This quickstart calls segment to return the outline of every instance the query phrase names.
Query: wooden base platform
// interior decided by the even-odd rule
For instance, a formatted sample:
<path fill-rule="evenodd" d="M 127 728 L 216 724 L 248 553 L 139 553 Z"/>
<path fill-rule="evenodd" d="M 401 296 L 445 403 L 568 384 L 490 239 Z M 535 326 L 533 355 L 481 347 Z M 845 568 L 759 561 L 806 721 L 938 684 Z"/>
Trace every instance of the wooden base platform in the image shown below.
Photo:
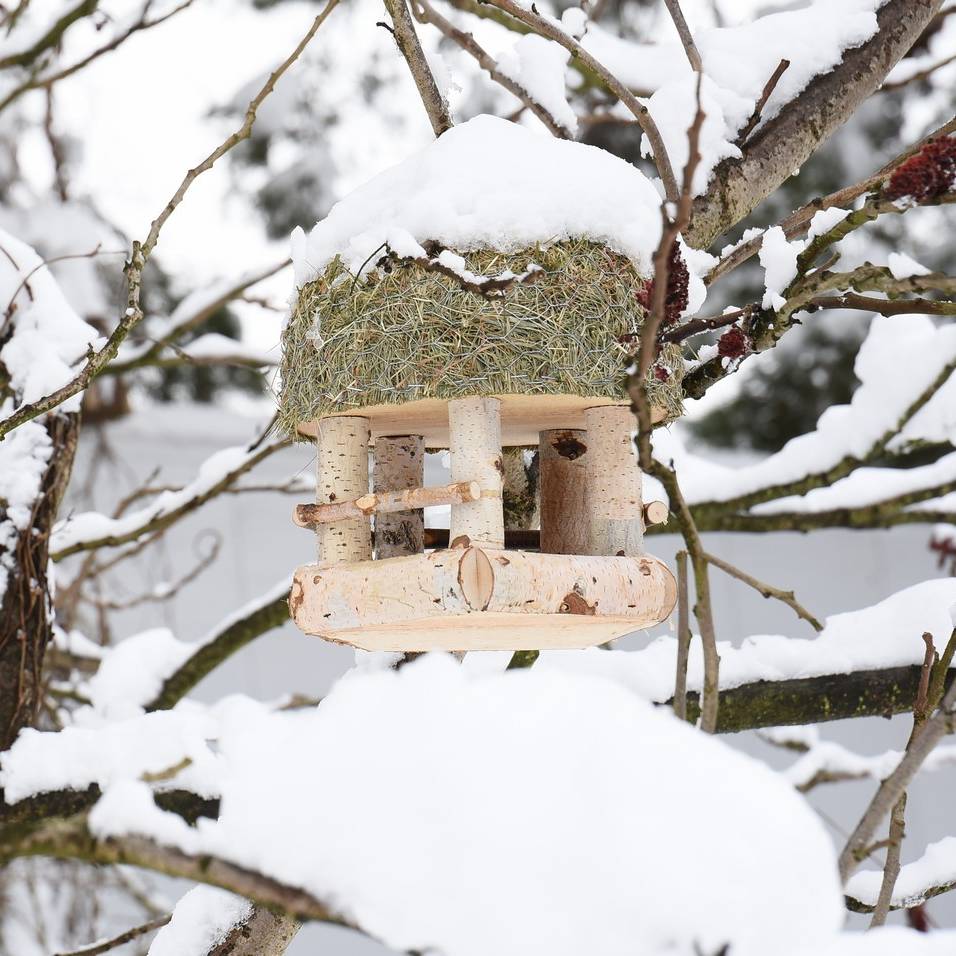
<path fill-rule="evenodd" d="M 296 625 L 306 633 L 369 650 L 412 651 L 522 650 L 582 648 L 600 644 L 667 619 L 676 601 L 676 583 L 665 564 L 648 555 L 630 557 L 545 554 L 466 547 L 381 560 L 303 566 L 295 573 L 289 607 Z"/>
<path fill-rule="evenodd" d="M 503 446 L 537 446 L 540 432 L 552 429 L 583 429 L 585 409 L 598 406 L 628 404 L 618 399 L 569 395 L 496 395 L 501 402 L 501 440 Z M 381 405 L 336 411 L 333 416 L 355 416 L 369 419 L 372 437 L 412 434 L 424 436 L 426 448 L 445 448 L 449 447 L 448 399 L 423 399 L 399 405 Z M 304 421 L 297 427 L 300 435 L 315 438 L 318 424 Z M 662 421 L 666 414 L 661 409 L 654 409 L 654 422 Z"/>

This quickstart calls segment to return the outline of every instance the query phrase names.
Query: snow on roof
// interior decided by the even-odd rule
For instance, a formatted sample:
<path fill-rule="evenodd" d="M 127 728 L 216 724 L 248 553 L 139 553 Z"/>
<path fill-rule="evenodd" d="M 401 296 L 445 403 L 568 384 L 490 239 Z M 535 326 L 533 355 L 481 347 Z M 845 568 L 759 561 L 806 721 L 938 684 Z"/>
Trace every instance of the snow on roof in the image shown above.
<path fill-rule="evenodd" d="M 451 129 L 424 149 L 378 175 L 343 199 L 307 235 L 298 227 L 291 238 L 296 287 L 300 287 L 322 272 L 337 254 L 354 274 L 373 264 L 386 244 L 399 255 L 423 257 L 422 243 L 431 239 L 460 252 L 483 248 L 512 251 L 571 238 L 590 238 L 630 257 L 641 271 L 649 271 L 661 230 L 660 197 L 652 183 L 632 165 L 596 147 L 539 134 L 503 119 L 483 114 Z"/>
<path fill-rule="evenodd" d="M 101 730 L 109 780 L 88 824 L 99 836 L 139 833 L 194 853 L 212 853 L 300 887 L 327 901 L 391 948 L 468 956 L 676 954 L 716 951 L 729 941 L 736 956 L 777 953 L 780 938 L 811 951 L 840 929 L 843 908 L 831 841 L 813 811 L 779 774 L 603 678 L 532 670 L 490 675 L 471 675 L 448 655 L 431 655 L 402 669 L 353 675 L 339 682 L 318 708 L 274 713 L 255 701 L 232 698 L 212 708 L 146 715 L 123 724 L 128 736 L 120 742 L 112 724 Z M 143 733 L 124 780 L 115 775 L 120 748 L 133 748 L 133 727 L 153 724 L 161 717 L 197 720 L 182 756 L 216 739 L 222 797 L 219 820 L 201 819 L 195 828 L 156 807 L 143 774 L 143 751 L 161 746 L 166 768 L 176 764 L 173 734 Z M 83 746 L 85 761 L 69 753 L 70 734 L 24 732 L 5 757 L 2 774 L 8 797 L 22 795 L 27 778 L 45 771 L 87 775 L 98 760 Z M 690 865 L 694 884 L 706 891 L 687 892 Z"/>

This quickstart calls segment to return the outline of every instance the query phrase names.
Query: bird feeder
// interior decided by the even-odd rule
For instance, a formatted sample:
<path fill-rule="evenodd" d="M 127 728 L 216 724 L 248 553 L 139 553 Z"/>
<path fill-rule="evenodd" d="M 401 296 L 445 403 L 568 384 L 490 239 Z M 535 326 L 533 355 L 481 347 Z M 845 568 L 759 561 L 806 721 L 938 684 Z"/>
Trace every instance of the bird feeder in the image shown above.
<path fill-rule="evenodd" d="M 419 256 L 379 248 L 358 277 L 337 257 L 298 289 L 283 340 L 281 421 L 289 432 L 316 443 L 317 502 L 295 506 L 294 521 L 317 535 L 317 562 L 297 569 L 290 598 L 291 615 L 303 632 L 370 650 L 407 651 L 579 648 L 602 643 L 666 619 L 676 600 L 676 584 L 666 565 L 644 551 L 644 525 L 667 517 L 659 502 L 645 507 L 632 437 L 635 424 L 624 389 L 625 367 L 645 314 L 637 293 L 645 281 L 630 258 L 584 236 L 518 250 L 456 249 L 423 240 Z M 506 448 L 537 450 L 539 534 L 506 529 L 502 511 Z M 658 422 L 680 413 L 680 350 L 664 347 L 647 382 Z M 426 541 L 421 509 L 439 504 L 451 508 L 447 540 Z M 451 481 L 438 487 L 424 484 L 425 450 L 448 450 Z"/>

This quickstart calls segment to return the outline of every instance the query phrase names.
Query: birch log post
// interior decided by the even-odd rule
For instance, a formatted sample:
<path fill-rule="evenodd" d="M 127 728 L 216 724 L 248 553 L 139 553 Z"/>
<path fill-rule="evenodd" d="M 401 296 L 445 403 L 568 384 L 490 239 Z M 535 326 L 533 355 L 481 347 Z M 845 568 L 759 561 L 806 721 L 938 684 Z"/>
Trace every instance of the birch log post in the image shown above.
<path fill-rule="evenodd" d="M 590 546 L 590 511 L 587 504 L 586 460 L 588 449 L 586 432 L 578 429 L 555 429 L 540 432 L 539 440 L 540 548 L 542 552 L 557 554 L 585 554 Z"/>
<path fill-rule="evenodd" d="M 481 497 L 478 501 L 451 505 L 450 533 L 450 547 L 477 546 L 491 548 L 504 548 L 504 525 L 502 495 L 503 473 L 501 438 L 500 403 L 496 398 L 471 397 L 448 402 L 449 426 L 449 443 L 452 482 L 477 481 L 481 488 Z"/>
<path fill-rule="evenodd" d="M 634 419 L 629 407 L 622 405 L 590 407 L 584 412 L 587 436 L 588 452 L 586 457 L 587 495 L 590 523 L 590 541 L 586 553 L 596 555 L 638 555 L 643 553 L 643 526 L 642 479 L 632 438 Z"/>
<path fill-rule="evenodd" d="M 370 433 L 369 420 L 362 417 L 338 416 L 322 419 L 319 423 L 317 434 L 317 471 L 316 500 L 319 505 L 354 499 L 369 493 L 368 445 Z M 317 526 L 317 557 L 319 565 L 350 561 L 371 560 L 371 526 L 369 516 L 360 516 L 348 520 Z"/>
<path fill-rule="evenodd" d="M 384 436 L 376 439 L 374 449 L 373 489 L 377 495 L 408 489 L 419 488 L 424 485 L 424 438 L 418 435 Z M 375 554 L 378 559 L 420 553 L 424 550 L 424 516 L 422 508 L 391 513 L 377 513 L 375 519 Z"/>

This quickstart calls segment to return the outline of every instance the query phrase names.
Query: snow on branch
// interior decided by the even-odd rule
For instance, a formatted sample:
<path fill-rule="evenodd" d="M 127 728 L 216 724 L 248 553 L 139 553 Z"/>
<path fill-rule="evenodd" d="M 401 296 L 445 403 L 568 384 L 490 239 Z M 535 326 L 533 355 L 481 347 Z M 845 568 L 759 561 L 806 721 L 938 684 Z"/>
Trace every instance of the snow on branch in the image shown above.
<path fill-rule="evenodd" d="M 928 845 L 923 855 L 918 859 L 901 867 L 891 900 L 891 909 L 907 909 L 921 904 L 932 898 L 956 889 L 956 837 L 948 837 Z M 846 885 L 847 906 L 851 909 L 858 912 L 871 912 L 875 907 L 881 883 L 881 872 L 873 870 L 857 872 Z"/>
<path fill-rule="evenodd" d="M 215 453 L 202 464 L 195 479 L 180 490 L 163 492 L 146 507 L 116 518 L 90 512 L 69 516 L 55 528 L 52 540 L 52 558 L 58 561 L 73 554 L 102 547 L 122 545 L 149 533 L 163 530 L 234 485 L 237 480 L 266 458 L 289 445 L 284 439 L 267 443 L 254 442 L 250 445 L 227 448 Z"/>
<path fill-rule="evenodd" d="M 790 441 L 782 450 L 751 466 L 731 469 L 689 454 L 673 434 L 663 432 L 656 437 L 659 457 L 675 462 L 685 495 L 702 527 L 709 530 L 751 530 L 837 526 L 874 526 L 911 521 L 931 521 L 956 481 L 956 459 L 946 455 L 932 465 L 909 469 L 872 466 L 921 443 L 952 442 L 956 437 L 951 411 L 956 393 L 956 328 L 935 325 L 930 318 L 916 316 L 903 323 L 883 316 L 875 319 L 857 356 L 855 371 L 861 383 L 849 404 L 828 409 L 819 421 L 816 430 Z"/>

